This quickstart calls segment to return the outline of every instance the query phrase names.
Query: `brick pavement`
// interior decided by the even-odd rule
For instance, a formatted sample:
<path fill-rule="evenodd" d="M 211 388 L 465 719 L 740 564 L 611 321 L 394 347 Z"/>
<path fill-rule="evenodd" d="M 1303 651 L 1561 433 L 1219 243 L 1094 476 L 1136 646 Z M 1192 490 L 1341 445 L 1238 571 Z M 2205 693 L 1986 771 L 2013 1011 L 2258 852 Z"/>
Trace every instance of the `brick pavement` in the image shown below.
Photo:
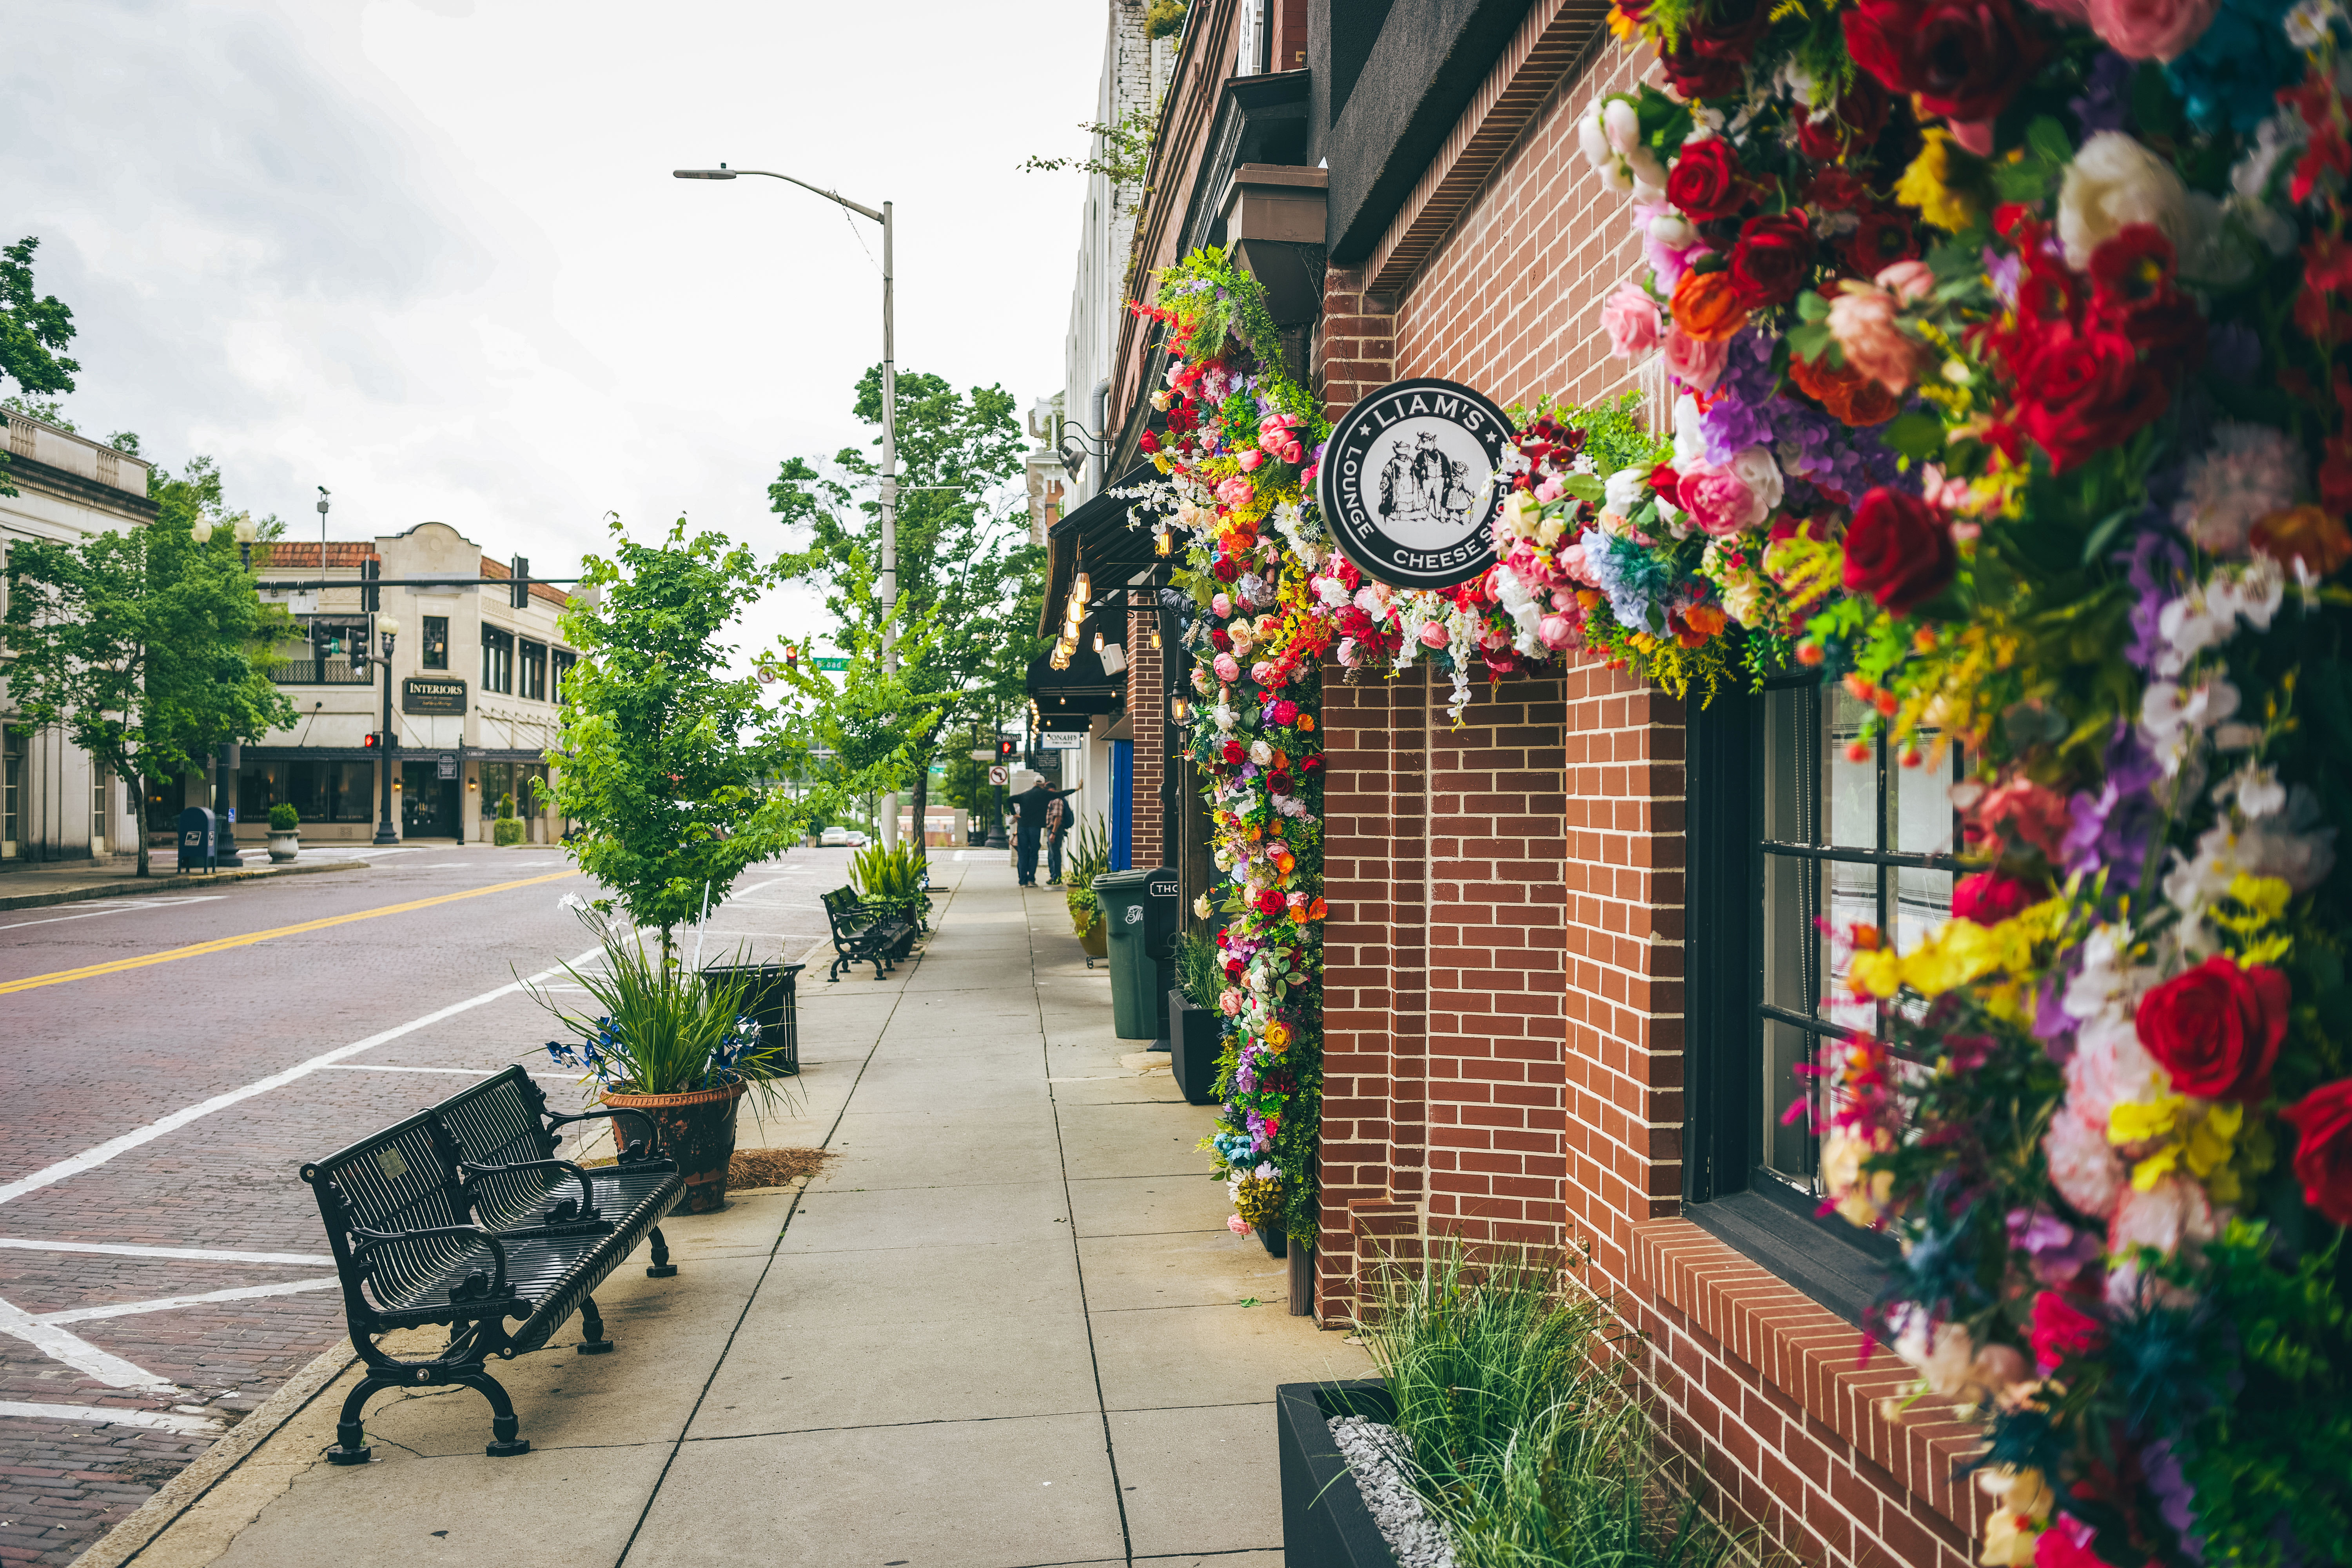
<path fill-rule="evenodd" d="M 13 1184 L 138 1128 L 581 954 L 592 942 L 557 902 L 579 880 L 553 880 L 110 974 L 0 994 L 11 1049 L 0 1068 L 8 1138 L 0 1151 L 0 1301 L 32 1317 L 329 1278 L 324 1264 L 14 1248 L 9 1240 L 326 1257 L 314 1205 L 295 1167 L 454 1091 L 464 1076 L 362 1068 L 489 1069 L 532 1058 L 557 1029 L 536 1003 L 512 993 L 220 1109 L 66 1178 L 12 1194 Z M 326 1289 L 68 1321 L 51 1326 L 173 1387 L 114 1385 L 30 1344 L 0 1312 L 0 1403 L 118 1409 L 228 1427 L 343 1334 L 338 1293 Z M 562 871 L 562 858 L 542 849 L 504 851 L 451 845 L 387 858 L 363 874 L 245 883 L 205 901 L 0 925 L 1 983 Z M 207 1447 L 218 1436 L 0 1413 L 0 1565 L 63 1565 Z M 712 913 L 706 962 L 746 942 L 762 958 L 795 957 L 826 930 L 816 895 L 845 879 L 846 851 L 802 849 L 744 878 L 736 899 Z M 541 1079 L 557 1105 L 580 1102 L 574 1085 Z"/>

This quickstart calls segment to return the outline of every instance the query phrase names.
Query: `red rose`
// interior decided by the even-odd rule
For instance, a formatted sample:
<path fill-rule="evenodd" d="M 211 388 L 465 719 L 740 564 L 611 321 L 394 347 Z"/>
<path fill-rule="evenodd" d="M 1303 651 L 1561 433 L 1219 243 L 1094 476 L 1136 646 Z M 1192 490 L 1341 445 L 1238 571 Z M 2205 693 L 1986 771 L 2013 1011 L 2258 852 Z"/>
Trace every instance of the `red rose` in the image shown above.
<path fill-rule="evenodd" d="M 1863 277 L 1874 279 L 1878 272 L 1898 261 L 1917 258 L 1920 249 L 1912 226 L 1898 210 L 1880 207 L 1864 207 L 1858 214 L 1857 227 L 1841 245 L 1841 252 L 1848 266 Z"/>
<path fill-rule="evenodd" d="M 1685 143 L 1668 175 L 1665 192 L 1669 202 L 1695 221 L 1710 221 L 1733 216 L 1747 200 L 1747 184 L 1735 151 L 1722 137 L 1712 137 L 1695 143 Z"/>
<path fill-rule="evenodd" d="M 1278 916 L 1284 913 L 1286 908 L 1286 900 L 1281 891 L 1271 889 L 1264 889 L 1255 895 L 1255 904 L 1260 913 L 1268 916 Z"/>
<path fill-rule="evenodd" d="M 1699 58 L 1744 62 L 1752 56 L 1756 45 L 1769 27 L 1773 0 L 1707 0 L 1685 25 L 1690 51 Z"/>
<path fill-rule="evenodd" d="M 2044 50 L 2040 36 L 2021 24 L 2007 0 L 1864 0 L 1844 14 L 1843 25 L 1849 52 L 1862 68 L 1895 92 L 1917 95 L 1923 111 L 1966 122 L 1992 119 L 2032 75 Z"/>
<path fill-rule="evenodd" d="M 1745 88 L 1745 74 L 1741 62 L 1737 59 L 1702 57 L 1689 47 L 1661 51 L 1658 60 L 1675 89 L 1688 101 L 1739 94 Z"/>
<path fill-rule="evenodd" d="M 1289 725 L 1297 719 L 1298 711 L 1297 705 L 1291 700 L 1284 700 L 1276 702 L 1274 708 L 1274 717 L 1276 723 L 1282 725 Z"/>
<path fill-rule="evenodd" d="M 1950 910 L 1953 917 L 1969 920 L 1981 926 L 1991 926 L 2011 918 L 2036 900 L 2036 890 L 2024 881 L 1986 870 L 1960 879 L 1954 886 Z"/>
<path fill-rule="evenodd" d="M 1847 529 L 1843 582 L 1847 590 L 1870 596 L 1883 607 L 1901 616 L 1938 594 L 1952 581 L 1957 570 L 1957 550 L 1944 516 L 1921 498 L 1880 487 L 1864 495 Z"/>
<path fill-rule="evenodd" d="M 2175 287 L 2175 253 L 2169 239 L 2152 224 L 2128 224 L 2094 250 L 2089 267 L 2095 288 L 2092 310 L 2095 321 L 2124 334 L 2135 346 L 2167 363 L 2201 361 L 2207 325 L 2194 300 Z"/>
<path fill-rule="evenodd" d="M 1729 259 L 1728 270 L 1744 305 L 1750 310 L 1790 303 L 1802 289 L 1811 264 L 1814 246 L 1806 214 L 1801 209 L 1791 209 L 1784 214 L 1751 218 L 1743 226 Z"/>
<path fill-rule="evenodd" d="M 2217 955 L 2146 994 L 2135 1017 L 2140 1044 L 2168 1071 L 2177 1090 L 2204 1099 L 2254 1102 L 2269 1097 L 2271 1073 L 2286 1029 L 2290 986 L 2283 972 L 2263 966 L 2242 968 L 2227 955 Z"/>
<path fill-rule="evenodd" d="M 2320 1088 L 2280 1113 L 2299 1133 L 2292 1168 L 2304 1187 L 2305 1202 L 2336 1226 L 2352 1226 L 2352 1079 L 2344 1079 Z"/>
<path fill-rule="evenodd" d="M 2128 339 L 2122 334 L 2095 328 L 2077 329 L 2063 325 L 2051 328 L 2028 345 L 2014 366 L 2018 390 L 2017 428 L 2041 445 L 2061 471 L 2125 440 L 2164 412 L 2170 395 L 2158 368 L 2142 363 Z"/>
<path fill-rule="evenodd" d="M 1870 75 L 1858 73 L 1853 86 L 1843 92 L 1832 107 L 1801 121 L 1799 132 L 1800 148 L 1806 157 L 1819 163 L 1833 163 L 1851 152 L 1871 148 L 1882 134 L 1889 116 L 1889 101 L 1885 89 Z"/>
<path fill-rule="evenodd" d="M 1236 741 L 1228 740 L 1223 746 L 1222 754 L 1224 762 L 1229 764 L 1237 765 L 1245 761 L 1246 752 L 1242 743 Z"/>
<path fill-rule="evenodd" d="M 2045 1378 L 2056 1371 L 2066 1355 L 2085 1356 L 2105 1344 L 2104 1325 L 2058 1292 L 2046 1289 L 2037 1292 L 2032 1304 L 2029 1342 L 2035 1354 L 2037 1370 Z"/>

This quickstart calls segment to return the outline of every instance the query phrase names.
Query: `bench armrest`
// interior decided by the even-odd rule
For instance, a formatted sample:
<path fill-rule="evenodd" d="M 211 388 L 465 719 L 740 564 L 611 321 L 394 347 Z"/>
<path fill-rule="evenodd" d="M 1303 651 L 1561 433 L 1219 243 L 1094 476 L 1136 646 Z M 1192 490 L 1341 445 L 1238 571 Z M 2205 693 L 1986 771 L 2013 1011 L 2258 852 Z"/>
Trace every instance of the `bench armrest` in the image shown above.
<path fill-rule="evenodd" d="M 593 1192 L 587 1172 L 576 1163 L 563 1160 L 548 1159 L 506 1163 L 482 1163 L 461 1161 L 459 1169 L 467 1182 L 478 1175 L 538 1169 L 560 1169 L 570 1173 L 579 1183 L 582 1194 L 579 1217 L 585 1220 L 594 1216 Z"/>
<path fill-rule="evenodd" d="M 367 1254 L 387 1244 L 444 1237 L 463 1237 L 487 1244 L 494 1254 L 496 1274 L 491 1291 L 495 1298 L 509 1294 L 506 1251 L 496 1236 L 476 1225 L 461 1225 L 401 1232 L 383 1232 L 353 1226 L 350 1233 L 363 1239 L 362 1245 L 352 1252 L 351 1261 L 355 1272 Z"/>
<path fill-rule="evenodd" d="M 621 1117 L 633 1117 L 644 1124 L 646 1131 L 646 1157 L 657 1157 L 660 1150 L 658 1127 L 646 1112 L 631 1108 L 607 1108 L 578 1113 L 546 1113 L 547 1129 L 551 1132 L 566 1124 L 599 1119 L 615 1120 Z M 617 1159 L 625 1163 L 629 1159 L 626 1145 L 617 1149 Z M 616 1134 L 616 1145 L 622 1142 Z"/>

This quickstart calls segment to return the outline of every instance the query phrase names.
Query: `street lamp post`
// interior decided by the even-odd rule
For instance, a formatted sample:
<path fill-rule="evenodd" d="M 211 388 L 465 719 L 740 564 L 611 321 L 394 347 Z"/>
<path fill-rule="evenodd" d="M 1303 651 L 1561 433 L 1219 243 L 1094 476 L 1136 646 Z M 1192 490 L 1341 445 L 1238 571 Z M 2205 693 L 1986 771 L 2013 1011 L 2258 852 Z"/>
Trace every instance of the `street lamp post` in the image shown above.
<path fill-rule="evenodd" d="M 786 174 L 770 171 L 730 169 L 723 163 L 715 169 L 674 169 L 675 179 L 731 180 L 744 174 L 777 178 L 809 191 L 879 225 L 882 230 L 883 409 L 883 447 L 879 482 L 881 543 L 880 593 L 885 605 L 884 655 L 886 671 L 894 675 L 898 668 L 894 629 L 897 590 L 895 384 L 894 274 L 894 223 L 892 204 L 886 201 L 878 211 Z M 898 795 L 895 789 L 883 796 L 883 816 L 879 825 L 884 847 L 895 847 L 898 837 Z"/>
<path fill-rule="evenodd" d="M 392 658 L 399 626 L 396 617 L 380 614 L 375 622 L 383 681 L 382 703 L 382 726 L 377 742 L 383 757 L 380 819 L 373 840 L 376 847 L 396 846 L 399 837 L 394 816 L 394 773 L 396 747 L 394 740 L 392 711 L 393 682 Z"/>

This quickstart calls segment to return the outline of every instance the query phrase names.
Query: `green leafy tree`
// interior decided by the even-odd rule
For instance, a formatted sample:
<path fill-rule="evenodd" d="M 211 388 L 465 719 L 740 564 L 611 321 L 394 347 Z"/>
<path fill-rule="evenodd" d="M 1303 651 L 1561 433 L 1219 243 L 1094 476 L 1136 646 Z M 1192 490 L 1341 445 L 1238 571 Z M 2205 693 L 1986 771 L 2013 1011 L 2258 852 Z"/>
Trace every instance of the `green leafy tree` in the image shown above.
<path fill-rule="evenodd" d="M 682 517 L 658 544 L 632 542 L 614 518 L 612 557 L 588 556 L 582 584 L 602 592 L 602 604 L 574 597 L 560 616 L 563 634 L 582 656 L 564 681 L 561 735 L 548 760 L 555 768 L 552 800 L 579 826 L 571 851 L 583 868 L 614 897 L 637 926 L 658 928 L 665 963 L 676 961 L 673 931 L 723 898 L 744 868 L 780 853 L 829 800 L 824 792 L 798 798 L 773 784 L 792 768 L 799 712 L 765 706 L 760 677 L 727 673 L 736 648 L 719 640 L 774 579 L 751 551 L 711 531 L 689 536 Z"/>
<path fill-rule="evenodd" d="M 1029 543 L 1020 518 L 988 507 L 985 493 L 1023 472 L 1023 439 L 1013 398 L 1000 386 L 977 387 L 963 395 L 938 376 L 909 372 L 897 381 L 898 445 L 901 462 L 898 539 L 901 675 L 906 699 L 928 718 L 919 733 L 908 732 L 877 784 L 884 789 L 912 783 L 915 820 L 919 826 L 928 805 L 930 764 L 942 743 L 1022 700 L 1027 663 L 1044 646 L 1034 630 L 1040 617 L 1043 550 Z M 829 476 L 798 457 L 786 460 L 769 495 L 784 523 L 811 529 L 810 545 L 780 560 L 780 575 L 822 587 L 840 636 L 859 647 L 877 640 L 880 616 L 873 588 L 879 569 L 879 520 L 875 463 L 865 450 L 852 447 L 838 453 Z M 879 366 L 861 377 L 853 412 L 878 430 L 881 414 Z M 912 715 L 914 708 L 892 705 L 874 710 Z"/>
<path fill-rule="evenodd" d="M 202 545 L 192 537 L 195 523 L 221 519 L 221 477 L 209 458 L 198 458 L 176 479 L 160 468 L 150 471 L 150 493 L 159 505 L 159 518 L 147 527 L 101 533 L 70 543 L 19 540 L 9 552 L 5 643 L 15 658 L 6 673 L 18 733 L 54 724 L 62 726 L 72 743 L 127 780 L 178 775 L 229 741 L 251 742 L 295 721 L 295 709 L 268 675 L 273 647 L 297 629 L 282 607 L 263 604 L 225 527 Z M 139 837 L 139 875 L 149 873 L 144 821 Z"/>
<path fill-rule="evenodd" d="M 54 296 L 37 295 L 33 274 L 33 260 L 39 240 L 29 237 L 0 249 L 0 374 L 15 381 L 25 394 L 37 395 L 74 391 L 73 374 L 80 369 L 77 362 L 59 353 L 76 333 L 70 309 Z M 0 496 L 17 493 L 5 479 L 6 455 L 0 452 Z"/>

